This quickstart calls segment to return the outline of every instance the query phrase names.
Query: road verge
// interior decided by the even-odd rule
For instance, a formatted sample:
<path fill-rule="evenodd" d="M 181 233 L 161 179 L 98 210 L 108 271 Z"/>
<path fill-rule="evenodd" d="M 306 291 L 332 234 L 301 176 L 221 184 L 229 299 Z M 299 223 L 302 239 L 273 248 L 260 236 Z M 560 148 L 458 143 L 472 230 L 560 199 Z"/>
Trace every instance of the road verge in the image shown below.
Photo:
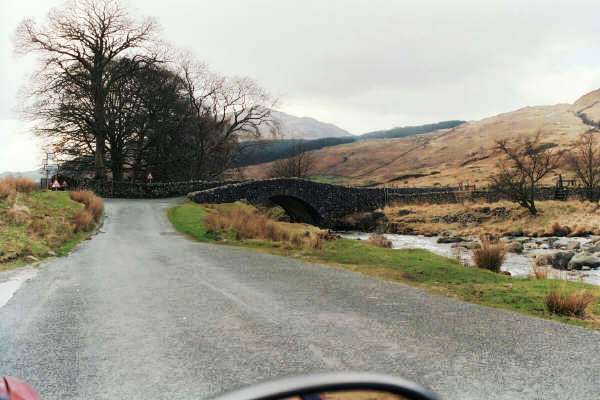
<path fill-rule="evenodd" d="M 455 260 L 437 255 L 424 250 L 396 250 L 378 247 L 363 241 L 344 239 L 326 240 L 320 248 L 313 248 L 309 246 L 296 246 L 267 239 L 240 238 L 239 234 L 231 229 L 213 230 L 207 224 L 210 218 L 232 207 L 252 207 L 247 205 L 238 203 L 231 205 L 203 206 L 189 201 L 168 210 L 168 216 L 176 230 L 202 242 L 240 246 L 268 253 L 296 258 L 311 262 L 335 266 L 384 279 L 422 288 L 433 293 L 449 296 L 473 303 L 520 312 L 526 314 L 596 329 L 600 329 L 600 322 L 593 317 L 584 319 L 554 314 L 547 309 L 545 302 L 549 292 L 558 289 L 565 291 L 587 290 L 600 297 L 600 288 L 588 284 L 547 279 L 525 278 L 515 278 L 484 270 L 465 266 Z M 590 309 L 592 315 L 600 315 L 600 306 L 595 302 Z"/>

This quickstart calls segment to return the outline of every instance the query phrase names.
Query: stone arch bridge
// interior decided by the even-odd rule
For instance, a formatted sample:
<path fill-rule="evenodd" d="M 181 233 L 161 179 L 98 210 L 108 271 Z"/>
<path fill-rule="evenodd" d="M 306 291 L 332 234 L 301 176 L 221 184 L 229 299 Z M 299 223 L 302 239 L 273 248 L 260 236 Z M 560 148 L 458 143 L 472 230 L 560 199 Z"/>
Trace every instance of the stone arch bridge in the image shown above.
<path fill-rule="evenodd" d="M 274 179 L 254 181 L 232 184 L 201 191 L 190 193 L 187 197 L 198 203 L 229 203 L 244 200 L 252 204 L 275 204 L 281 206 L 286 212 L 293 222 L 303 222 L 325 227 L 333 225 L 336 219 L 354 212 L 371 211 L 382 207 L 389 202 L 389 189 L 381 188 L 354 188 L 321 183 L 299 179 L 278 178 Z"/>

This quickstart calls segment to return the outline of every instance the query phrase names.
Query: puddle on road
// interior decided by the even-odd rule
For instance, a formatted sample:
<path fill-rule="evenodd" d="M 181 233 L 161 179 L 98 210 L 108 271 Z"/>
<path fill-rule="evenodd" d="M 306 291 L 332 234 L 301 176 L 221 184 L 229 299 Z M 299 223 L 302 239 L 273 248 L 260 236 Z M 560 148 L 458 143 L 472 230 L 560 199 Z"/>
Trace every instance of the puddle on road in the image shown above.
<path fill-rule="evenodd" d="M 0 273 L 0 307 L 3 307 L 12 297 L 21 286 L 23 283 L 37 275 L 38 271 L 37 269 L 27 268 Z"/>

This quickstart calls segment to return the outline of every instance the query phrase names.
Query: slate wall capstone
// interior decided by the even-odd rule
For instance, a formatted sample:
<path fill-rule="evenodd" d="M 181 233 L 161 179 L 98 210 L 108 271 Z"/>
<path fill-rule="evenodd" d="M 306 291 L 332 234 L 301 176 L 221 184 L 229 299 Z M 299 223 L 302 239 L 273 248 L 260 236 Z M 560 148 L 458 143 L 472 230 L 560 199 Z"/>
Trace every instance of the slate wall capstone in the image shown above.
<path fill-rule="evenodd" d="M 106 181 L 102 182 L 93 180 L 85 180 L 79 183 L 79 188 L 91 190 L 97 194 L 105 198 L 146 199 L 163 198 L 185 196 L 191 192 L 205 190 L 224 185 L 233 184 L 241 181 L 199 181 L 174 182 L 164 183 L 140 183 L 118 182 Z"/>

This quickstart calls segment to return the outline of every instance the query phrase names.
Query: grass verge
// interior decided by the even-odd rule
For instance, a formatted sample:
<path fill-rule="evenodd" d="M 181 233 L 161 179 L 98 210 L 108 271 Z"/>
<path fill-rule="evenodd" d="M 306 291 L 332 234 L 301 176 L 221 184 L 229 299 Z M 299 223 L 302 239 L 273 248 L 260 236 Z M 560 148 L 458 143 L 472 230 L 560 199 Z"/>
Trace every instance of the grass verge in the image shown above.
<path fill-rule="evenodd" d="M 60 192 L 40 191 L 36 190 L 28 193 L 14 191 L 11 200 L 0 200 L 0 271 L 16 268 L 37 260 L 42 260 L 51 256 L 63 256 L 69 253 L 76 245 L 90 236 L 90 232 L 79 232 L 74 229 L 73 219 L 76 214 L 84 209 L 84 205 L 69 199 L 69 192 Z M 19 218 L 15 218 L 15 209 L 20 214 Z"/>
<path fill-rule="evenodd" d="M 585 283 L 525 278 L 513 278 L 478 268 L 465 267 L 457 261 L 422 250 L 395 250 L 374 246 L 362 241 L 343 239 L 326 241 L 321 249 L 312 249 L 307 247 L 295 248 L 269 240 L 257 239 L 238 240 L 229 232 L 220 233 L 212 232 L 206 228 L 204 221 L 209 213 L 219 211 L 219 207 L 234 207 L 243 205 L 231 205 L 213 206 L 209 209 L 191 202 L 187 202 L 168 211 L 168 216 L 175 229 L 199 241 L 219 243 L 240 246 L 274 254 L 288 256 L 312 262 L 327 264 L 385 279 L 400 282 L 425 289 L 431 292 L 478 304 L 515 311 L 539 317 L 593 328 L 600 329 L 600 322 L 593 318 L 584 319 L 551 313 L 546 306 L 546 299 L 549 293 L 559 286 L 568 290 L 586 290 L 600 297 L 600 288 Z M 594 314 L 600 315 L 600 305 L 594 303 L 589 310 Z"/>

